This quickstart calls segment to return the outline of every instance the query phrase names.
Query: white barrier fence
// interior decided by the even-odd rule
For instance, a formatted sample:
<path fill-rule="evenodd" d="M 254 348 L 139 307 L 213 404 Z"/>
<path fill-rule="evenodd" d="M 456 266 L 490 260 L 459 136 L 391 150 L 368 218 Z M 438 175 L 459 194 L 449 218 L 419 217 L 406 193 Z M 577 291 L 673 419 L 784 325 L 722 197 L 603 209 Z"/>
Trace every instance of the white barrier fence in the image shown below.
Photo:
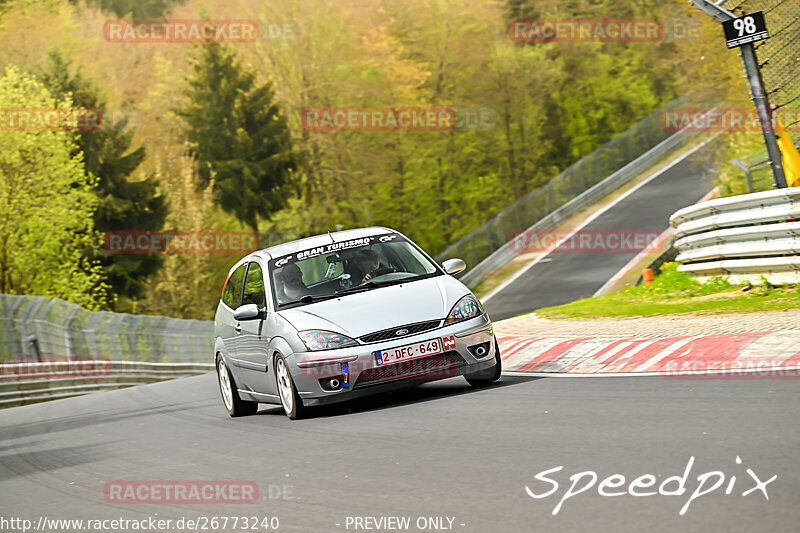
<path fill-rule="evenodd" d="M 763 278 L 775 285 L 800 282 L 800 222 L 794 221 L 800 218 L 800 188 L 788 188 L 711 200 L 681 209 L 672 215 L 670 222 L 675 231 L 675 246 L 679 253 L 677 259 L 681 264 L 678 270 L 697 275 L 700 280 L 723 276 L 735 283 L 758 282 Z"/>

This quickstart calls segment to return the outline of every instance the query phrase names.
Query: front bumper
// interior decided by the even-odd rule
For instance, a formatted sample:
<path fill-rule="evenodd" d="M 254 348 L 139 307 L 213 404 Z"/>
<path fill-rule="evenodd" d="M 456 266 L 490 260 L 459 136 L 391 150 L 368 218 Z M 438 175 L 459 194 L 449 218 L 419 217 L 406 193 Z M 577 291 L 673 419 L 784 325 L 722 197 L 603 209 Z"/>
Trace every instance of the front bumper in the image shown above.
<path fill-rule="evenodd" d="M 342 349 L 292 354 L 286 359 L 296 386 L 304 405 L 308 406 L 332 403 L 415 385 L 424 382 L 471 374 L 492 368 L 495 363 L 495 350 L 492 322 L 484 315 L 453 325 L 449 325 L 400 339 L 360 345 Z M 375 359 L 374 352 L 430 340 L 436 339 L 451 338 L 456 342 L 446 348 L 443 353 L 390 364 L 378 365 Z M 331 379 L 339 379 L 340 386 L 333 390 L 324 386 Z M 476 346 L 488 346 L 485 354 L 478 356 Z M 344 383 L 343 362 L 348 370 L 346 387 Z"/>

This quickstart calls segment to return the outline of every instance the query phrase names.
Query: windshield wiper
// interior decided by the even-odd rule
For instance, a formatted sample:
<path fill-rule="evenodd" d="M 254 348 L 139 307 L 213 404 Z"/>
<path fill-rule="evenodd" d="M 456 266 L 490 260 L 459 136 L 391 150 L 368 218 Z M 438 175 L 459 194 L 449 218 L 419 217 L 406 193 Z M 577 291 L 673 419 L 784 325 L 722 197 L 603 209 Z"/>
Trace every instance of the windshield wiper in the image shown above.
<path fill-rule="evenodd" d="M 369 281 L 363 284 L 356 286 L 348 288 L 337 290 L 334 295 L 340 295 L 367 291 L 373 288 L 384 286 L 397 284 L 402 283 L 406 281 L 405 277 L 404 279 L 399 280 L 383 281 Z"/>
<path fill-rule="evenodd" d="M 321 301 L 337 297 L 334 293 L 329 295 L 305 295 L 300 298 L 299 299 L 278 304 L 282 307 L 300 303 L 306 304 L 318 301 Z"/>

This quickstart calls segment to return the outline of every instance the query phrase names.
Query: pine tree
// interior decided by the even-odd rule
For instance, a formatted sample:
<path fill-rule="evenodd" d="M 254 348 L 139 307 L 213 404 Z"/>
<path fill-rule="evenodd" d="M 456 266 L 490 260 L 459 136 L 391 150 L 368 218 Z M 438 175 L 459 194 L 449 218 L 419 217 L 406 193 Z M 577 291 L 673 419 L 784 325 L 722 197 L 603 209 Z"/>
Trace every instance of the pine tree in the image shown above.
<path fill-rule="evenodd" d="M 297 155 L 294 151 L 285 116 L 273 101 L 274 93 L 270 82 L 257 87 L 254 73 L 242 67 L 230 49 L 218 43 L 205 43 L 199 46 L 186 94 L 188 103 L 176 112 L 185 122 L 184 133 L 190 144 L 190 154 L 198 164 L 198 186 L 203 189 L 213 182 L 212 190 L 215 203 L 257 232 L 259 217 L 267 219 L 284 205 L 282 190 L 291 182 L 297 163 Z"/>
<path fill-rule="evenodd" d="M 102 232 L 116 230 L 158 230 L 162 228 L 167 214 L 167 205 L 164 197 L 158 194 L 158 181 L 154 176 L 138 181 L 131 181 L 129 177 L 146 157 L 144 145 L 131 150 L 133 131 L 127 128 L 127 118 L 113 123 L 106 115 L 101 128 L 96 130 L 83 130 L 76 133 L 77 151 L 83 152 L 86 172 L 99 178 L 93 191 L 99 200 L 94 217 L 95 229 Z M 88 259 L 99 261 L 113 293 L 119 296 L 137 298 L 142 295 L 145 279 L 159 270 L 164 260 L 160 255 L 129 254 L 111 254 L 102 249 L 90 249 L 85 252 Z M 69 75 L 70 64 L 56 51 L 50 53 L 45 67 L 38 76 L 56 98 L 72 93 L 73 106 L 104 111 L 105 103 L 94 82 L 83 77 L 79 69 L 74 76 Z"/>

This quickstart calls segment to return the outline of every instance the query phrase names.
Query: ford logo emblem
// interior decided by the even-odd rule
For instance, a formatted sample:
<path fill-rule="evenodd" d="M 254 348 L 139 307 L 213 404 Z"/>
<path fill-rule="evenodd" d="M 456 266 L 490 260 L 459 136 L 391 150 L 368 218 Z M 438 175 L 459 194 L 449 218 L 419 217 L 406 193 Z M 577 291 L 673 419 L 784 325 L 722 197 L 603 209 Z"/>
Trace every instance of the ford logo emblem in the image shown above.
<path fill-rule="evenodd" d="M 400 329 L 395 332 L 396 336 L 400 336 L 408 334 L 408 330 L 406 329 Z"/>

